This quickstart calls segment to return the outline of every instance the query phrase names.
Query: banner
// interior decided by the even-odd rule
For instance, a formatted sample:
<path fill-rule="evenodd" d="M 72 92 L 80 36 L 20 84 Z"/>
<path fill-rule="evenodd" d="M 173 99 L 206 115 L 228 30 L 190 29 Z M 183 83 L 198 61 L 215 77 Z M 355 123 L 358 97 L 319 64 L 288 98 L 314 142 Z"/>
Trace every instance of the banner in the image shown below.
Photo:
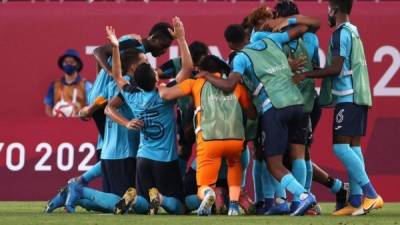
<path fill-rule="evenodd" d="M 114 25 L 118 36 L 135 33 L 145 37 L 154 23 L 161 21 L 170 22 L 173 16 L 179 16 L 185 25 L 188 42 L 199 40 L 208 44 L 212 53 L 227 59 L 230 51 L 223 38 L 223 33 L 226 26 L 232 23 L 240 23 L 243 17 L 253 8 L 258 7 L 258 3 L 163 3 L 96 3 L 92 4 L 82 3 L 9 3 L 0 5 L 0 49 L 1 59 L 0 94 L 2 98 L 0 110 L 0 200 L 47 200 L 72 177 L 80 174 L 96 162 L 96 129 L 93 122 L 84 122 L 77 119 L 61 119 L 49 118 L 45 115 L 43 99 L 51 82 L 60 78 L 62 74 L 57 65 L 58 58 L 67 48 L 75 48 L 80 52 L 85 66 L 81 73 L 84 78 L 95 81 L 95 60 L 91 53 L 95 47 L 107 43 L 105 36 L 105 25 Z M 400 135 L 400 75 L 400 40 L 396 29 L 400 16 L 398 10 L 400 6 L 399 2 L 374 3 L 370 2 L 356 2 L 350 19 L 358 28 L 364 44 L 370 75 L 374 106 L 369 113 L 367 137 L 363 139 L 363 149 L 368 173 L 376 188 L 386 201 L 400 201 L 397 189 L 400 184 L 400 170 L 398 146 L 398 139 Z M 312 149 L 312 160 L 332 174 L 346 181 L 344 168 L 332 153 L 332 110 L 326 109 L 317 128 Z M 332 30 L 327 25 L 327 3 L 301 2 L 299 6 L 301 14 L 319 17 L 323 23 L 318 33 L 321 49 L 321 63 L 324 64 Z M 156 60 L 151 58 L 152 65 L 156 66 L 178 55 L 178 49 L 175 42 L 169 52 Z M 332 194 L 325 188 L 316 184 L 314 190 L 320 201 L 333 200 Z M 250 179 L 248 188 L 252 189 Z M 250 169 L 247 176 L 251 177 Z"/>

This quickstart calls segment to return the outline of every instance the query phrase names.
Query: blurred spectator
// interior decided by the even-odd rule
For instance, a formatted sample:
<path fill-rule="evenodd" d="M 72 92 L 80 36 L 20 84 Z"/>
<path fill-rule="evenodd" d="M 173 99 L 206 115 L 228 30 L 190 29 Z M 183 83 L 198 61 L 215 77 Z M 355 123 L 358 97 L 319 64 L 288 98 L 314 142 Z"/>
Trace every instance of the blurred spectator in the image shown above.
<path fill-rule="evenodd" d="M 73 49 L 68 49 L 58 60 L 58 66 L 63 72 L 63 76 L 59 79 L 51 83 L 44 101 L 46 114 L 51 117 L 77 117 L 80 109 L 86 105 L 87 101 L 87 95 L 92 87 L 91 83 L 83 78 L 79 73 L 83 69 L 83 64 L 78 52 Z"/>

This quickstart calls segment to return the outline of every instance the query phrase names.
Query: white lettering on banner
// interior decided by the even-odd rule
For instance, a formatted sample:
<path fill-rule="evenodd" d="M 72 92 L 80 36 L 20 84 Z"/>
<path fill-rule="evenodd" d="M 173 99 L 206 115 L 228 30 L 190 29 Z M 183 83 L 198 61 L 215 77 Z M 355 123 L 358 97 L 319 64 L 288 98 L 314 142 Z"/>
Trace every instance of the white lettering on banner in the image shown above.
<path fill-rule="evenodd" d="M 78 152 L 85 152 L 87 149 L 89 152 L 86 156 L 81 162 L 78 166 L 78 171 L 85 171 L 89 170 L 92 166 L 88 164 L 93 157 L 96 153 L 96 150 L 93 144 L 87 142 L 80 145 Z"/>
<path fill-rule="evenodd" d="M 398 50 L 394 47 L 392 46 L 381 46 L 376 52 L 373 59 L 374 62 L 382 62 L 385 55 L 391 56 L 393 61 L 389 68 L 386 71 L 382 77 L 377 83 L 374 89 L 374 95 L 377 96 L 400 96 L 400 87 L 387 87 L 387 86 L 391 80 L 399 70 L 400 68 L 400 54 Z"/>
<path fill-rule="evenodd" d="M 61 144 L 60 144 L 57 150 L 57 164 L 58 168 L 62 171 L 66 171 L 71 170 L 71 169 L 73 165 L 74 155 L 73 156 L 74 150 L 73 146 L 69 143 L 63 143 Z M 67 151 L 67 163 L 65 164 L 63 164 L 63 159 L 64 153 L 63 155 L 65 148 Z"/>
<path fill-rule="evenodd" d="M 322 68 L 324 68 L 326 64 L 326 56 L 324 52 L 320 47 L 318 51 L 320 61 L 320 65 L 318 65 Z"/>
<path fill-rule="evenodd" d="M 45 165 L 46 161 L 50 158 L 52 152 L 52 148 L 50 144 L 46 143 L 41 143 L 36 147 L 35 152 L 40 152 L 45 149 L 45 153 L 36 164 L 34 169 L 36 170 L 34 171 L 51 171 L 52 169 L 51 165 Z"/>
<path fill-rule="evenodd" d="M 5 156 L 6 162 L 5 163 L 8 170 L 18 172 L 16 171 L 20 171 L 24 168 L 26 161 L 26 151 L 24 145 L 20 143 L 12 143 L 7 146 L 6 152 L 5 150 L 6 158 Z M 73 169 L 74 165 L 76 165 L 74 161 L 75 157 L 75 149 L 71 143 L 64 142 L 59 145 L 55 154 L 57 154 L 56 167 L 61 171 L 69 171 Z M 46 142 L 42 142 L 37 145 L 35 149 L 34 154 L 42 154 L 37 157 L 28 157 L 34 159 L 38 159 L 34 166 L 34 171 L 47 172 L 51 172 L 55 166 L 50 164 L 49 159 L 53 153 L 53 149 L 51 145 Z M 80 153 L 87 153 L 82 160 L 78 165 L 78 171 L 86 171 L 92 167 L 89 163 L 93 158 L 96 154 L 96 148 L 92 143 L 86 142 L 80 145 L 78 151 Z M 2 142 L 0 142 L 0 153 L 6 145 Z M 40 153 L 44 152 L 44 154 Z"/>
<path fill-rule="evenodd" d="M 14 171 L 19 171 L 24 167 L 25 163 L 25 150 L 24 146 L 20 143 L 12 143 L 7 147 L 6 154 L 6 165 L 9 170 Z M 19 154 L 18 164 L 13 164 L 13 152 L 16 152 L 13 150 L 18 150 Z"/>

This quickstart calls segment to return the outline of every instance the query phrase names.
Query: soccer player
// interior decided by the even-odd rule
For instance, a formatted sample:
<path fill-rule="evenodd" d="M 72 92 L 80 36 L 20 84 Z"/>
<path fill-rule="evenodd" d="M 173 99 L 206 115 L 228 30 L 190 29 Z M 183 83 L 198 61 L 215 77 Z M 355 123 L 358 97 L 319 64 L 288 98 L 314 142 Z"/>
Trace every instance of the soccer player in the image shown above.
<path fill-rule="evenodd" d="M 174 214 L 182 214 L 184 210 L 181 202 L 182 198 L 182 180 L 179 169 L 177 157 L 176 140 L 176 134 L 174 118 L 174 102 L 168 101 L 164 101 L 160 96 L 156 88 L 157 76 L 155 72 L 149 64 L 143 63 L 137 67 L 134 77 L 135 85 L 130 85 L 127 81 L 123 79 L 118 65 L 120 64 L 118 48 L 119 44 L 112 27 L 107 27 L 108 38 L 112 44 L 113 60 L 113 77 L 116 82 L 118 87 L 122 90 L 120 94 L 109 103 L 106 110 L 108 115 L 116 122 L 122 125 L 135 129 L 140 129 L 140 144 L 137 157 L 136 191 L 131 193 L 127 192 L 124 196 L 120 203 L 124 203 L 125 207 L 120 207 L 122 211 L 131 203 L 134 205 L 138 197 L 144 198 L 149 205 L 150 214 L 157 214 L 160 206 L 164 208 L 167 212 Z M 179 44 L 182 56 L 182 68 L 177 77 L 178 83 L 190 76 L 193 69 L 193 65 L 185 38 L 183 25 L 179 18 L 175 17 L 173 21 L 174 23 L 174 35 Z M 124 101 L 133 112 L 136 119 L 130 121 L 119 113 L 117 109 Z"/>
<path fill-rule="evenodd" d="M 244 87 L 238 84 L 232 93 L 226 93 L 216 88 L 210 83 L 201 78 L 196 80 L 189 79 L 174 87 L 169 88 L 165 87 L 160 89 L 160 94 L 162 98 L 169 100 L 192 94 L 196 108 L 195 113 L 196 117 L 195 121 L 197 142 L 197 170 L 196 177 L 199 188 L 198 195 L 202 202 L 198 210 L 198 215 L 210 215 L 212 207 L 215 201 L 215 193 L 213 189 L 218 178 L 218 174 L 223 156 L 227 160 L 228 172 L 229 197 L 230 201 L 228 215 L 239 215 L 239 207 L 238 203 L 241 189 L 241 167 L 240 158 L 243 147 L 245 136 L 244 131 L 242 110 L 246 113 L 248 117 L 254 119 L 256 116 L 256 111 L 250 100 Z M 215 76 L 221 77 L 222 75 L 219 65 L 221 60 L 214 56 L 207 56 L 201 63 L 200 70 L 207 71 Z"/>
<path fill-rule="evenodd" d="M 101 161 L 97 163 L 94 167 L 101 167 L 103 182 L 103 192 L 85 187 L 93 171 L 100 170 L 95 168 L 88 171 L 78 178 L 70 180 L 68 186 L 61 191 L 48 205 L 46 212 L 51 212 L 56 208 L 65 205 L 67 212 L 72 213 L 75 211 L 75 205 L 79 205 L 88 210 L 107 212 L 113 212 L 116 202 L 128 188 L 134 186 L 136 172 L 135 167 L 135 159 L 137 150 L 139 143 L 139 132 L 130 130 L 115 123 L 107 117 L 107 125 L 105 128 L 105 135 L 103 148 L 101 154 Z M 147 62 L 145 55 L 137 50 L 131 49 L 124 51 L 122 58 L 122 69 L 126 75 L 123 79 L 131 80 L 137 65 Z M 109 100 L 119 93 L 114 81 L 111 81 L 96 100 L 93 104 L 82 109 L 80 113 L 81 117 L 88 118 L 92 116 L 93 112 L 97 110 Z M 120 109 L 120 113 L 129 118 L 133 117 L 131 110 L 124 104 Z"/>
<path fill-rule="evenodd" d="M 272 174 L 281 184 L 285 188 L 300 198 L 300 205 L 292 215 L 303 215 L 315 202 L 315 198 L 311 193 L 307 192 L 304 188 L 282 164 L 282 156 L 286 149 L 287 144 L 290 143 L 292 148 L 301 152 L 301 147 L 295 143 L 304 142 L 304 138 L 298 138 L 298 133 L 301 132 L 301 119 L 303 115 L 302 104 L 303 106 L 303 100 L 300 92 L 297 88 L 291 81 L 292 73 L 288 64 L 287 60 L 280 47 L 282 43 L 288 42 L 291 38 L 295 38 L 307 31 L 307 26 L 301 25 L 284 33 L 275 35 L 250 44 L 245 39 L 245 33 L 243 29 L 240 25 L 230 25 L 225 32 L 225 36 L 231 49 L 239 49 L 244 46 L 243 50 L 234 57 L 233 62 L 233 70 L 227 79 L 221 79 L 205 73 L 204 77 L 215 86 L 225 91 L 232 91 L 237 84 L 243 79 L 244 82 L 253 95 L 262 114 L 261 119 L 264 138 L 264 157 L 267 162 L 268 168 Z"/>
<path fill-rule="evenodd" d="M 349 176 L 351 194 L 348 206 L 335 212 L 334 215 L 363 215 L 374 209 L 383 207 L 383 200 L 376 192 L 366 172 L 361 149 L 361 137 L 365 135 L 367 122 L 368 108 L 372 106 L 372 102 L 366 61 L 362 42 L 356 26 L 350 23 L 349 17 L 352 7 L 353 0 L 329 0 L 328 15 L 328 21 L 331 27 L 335 27 L 330 44 L 326 69 L 311 71 L 300 75 L 296 75 L 293 79 L 296 83 L 307 78 L 323 78 L 323 82 L 320 95 L 320 103 L 324 106 L 335 104 L 334 122 L 333 131 L 333 149 L 334 153 L 343 164 Z"/>
<path fill-rule="evenodd" d="M 161 22 L 154 25 L 150 31 L 148 37 L 143 39 L 136 35 L 131 34 L 122 36 L 119 40 L 120 44 L 119 50 L 122 52 L 127 49 L 136 49 L 144 52 L 145 53 L 150 53 L 156 57 L 161 55 L 166 52 L 166 51 L 171 44 L 173 40 L 168 30 L 172 27 L 167 23 Z M 94 54 L 97 63 L 98 73 L 92 89 L 88 96 L 88 103 L 92 104 L 112 79 L 111 75 L 110 77 L 112 63 L 111 54 L 111 45 L 107 44 L 99 47 L 94 50 Z M 99 134 L 98 138 L 97 149 L 101 151 L 104 134 L 105 122 L 104 105 L 94 112 L 92 116 L 96 124 Z"/>
<path fill-rule="evenodd" d="M 187 164 L 188 159 L 190 158 L 193 146 L 195 139 L 193 123 L 193 117 L 194 109 L 193 98 L 189 96 L 185 97 L 177 100 L 177 106 L 178 111 L 177 115 L 177 119 L 178 143 L 179 143 L 178 150 L 178 154 L 182 176 L 185 175 Z M 158 68 L 157 69 L 158 79 L 175 79 L 182 67 L 182 63 L 180 57 L 169 60 Z M 194 69 L 192 73 L 192 77 L 196 74 L 198 70 L 197 68 L 201 60 L 209 54 L 209 50 L 207 44 L 197 41 L 193 41 L 189 46 L 189 50 L 192 58 Z"/>
<path fill-rule="evenodd" d="M 307 142 L 305 160 L 307 171 L 305 183 L 305 188 L 310 191 L 314 174 L 314 179 L 330 189 L 336 196 L 336 210 L 344 207 L 347 200 L 347 184 L 342 183 L 339 179 L 331 178 L 328 173 L 324 171 L 318 166 L 311 161 L 310 152 L 312 141 L 312 137 L 321 115 L 321 108 L 318 101 L 318 94 L 316 93 L 313 79 L 306 79 L 298 85 L 302 93 L 305 100 L 304 111 L 306 112 L 307 126 L 305 130 L 307 130 Z M 294 71 L 298 73 L 300 72 L 311 71 L 315 68 L 319 69 L 319 55 L 318 51 L 319 47 L 318 37 L 312 32 L 307 32 L 301 37 L 292 41 L 284 46 L 284 52 L 289 58 L 306 58 L 305 63 L 300 70 Z M 299 11 L 297 6 L 292 0 L 284 0 L 277 3 L 274 9 L 276 17 L 283 19 L 282 24 L 288 24 L 288 20 L 293 20 L 295 19 L 294 15 L 298 15 Z M 317 206 L 308 213 L 319 214 L 320 210 Z M 292 201 L 291 209 L 293 204 Z"/>

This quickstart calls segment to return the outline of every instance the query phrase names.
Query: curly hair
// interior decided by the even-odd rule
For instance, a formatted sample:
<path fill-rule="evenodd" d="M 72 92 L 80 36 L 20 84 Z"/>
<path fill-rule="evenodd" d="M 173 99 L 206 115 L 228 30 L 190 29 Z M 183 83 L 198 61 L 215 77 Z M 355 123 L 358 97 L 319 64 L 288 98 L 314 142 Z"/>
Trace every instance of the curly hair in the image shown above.
<path fill-rule="evenodd" d="M 273 12 L 271 8 L 265 5 L 264 5 L 253 10 L 248 16 L 248 20 L 250 25 L 257 30 L 257 29 L 261 28 L 260 27 L 266 20 L 271 19 L 274 17 Z"/>

